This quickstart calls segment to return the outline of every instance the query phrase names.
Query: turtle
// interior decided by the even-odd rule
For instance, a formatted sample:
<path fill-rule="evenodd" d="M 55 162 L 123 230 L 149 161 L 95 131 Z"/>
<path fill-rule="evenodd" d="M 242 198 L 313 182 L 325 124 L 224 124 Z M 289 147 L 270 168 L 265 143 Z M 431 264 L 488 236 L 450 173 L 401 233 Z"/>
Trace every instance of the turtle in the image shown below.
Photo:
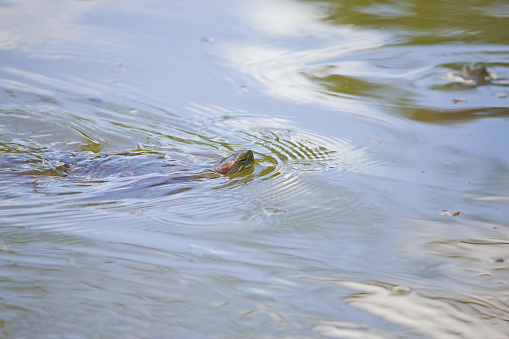
<path fill-rule="evenodd" d="M 472 64 L 465 64 L 462 68 L 460 76 L 463 80 L 463 86 L 477 86 L 486 84 L 489 80 L 493 78 L 491 74 L 487 70 L 483 64 L 474 63 Z"/>
<path fill-rule="evenodd" d="M 15 173 L 35 176 L 39 177 L 52 176 L 69 177 L 80 180 L 80 178 L 106 178 L 161 174 L 170 176 L 174 174 L 193 174 L 202 177 L 233 174 L 241 172 L 253 166 L 254 162 L 254 156 L 252 150 L 239 150 L 221 159 L 212 166 L 196 166 L 188 161 L 186 155 L 176 155 L 170 158 L 163 154 L 143 151 L 125 152 L 114 154 L 107 154 L 92 156 L 72 154 L 62 154 L 51 152 L 45 152 L 36 156 L 28 154 L 12 153 L 0 153 L 1 173 Z"/>
<path fill-rule="evenodd" d="M 220 175 L 228 175 L 241 172 L 253 166 L 254 162 L 254 156 L 252 150 L 239 150 L 221 159 L 212 166 L 198 166 L 191 164 L 187 160 L 181 161 L 173 158 L 168 158 L 160 154 L 154 154 L 134 153 L 128 152 L 121 154 L 110 155 L 102 158 L 78 160 L 79 159 L 71 159 L 70 163 L 66 164 L 66 173 L 75 177 L 81 177 L 83 176 L 101 178 L 102 177 L 118 177 L 161 174 L 168 176 L 172 176 L 185 174 L 188 179 L 204 177 L 212 177 Z M 181 155 L 185 159 L 188 155 Z"/>

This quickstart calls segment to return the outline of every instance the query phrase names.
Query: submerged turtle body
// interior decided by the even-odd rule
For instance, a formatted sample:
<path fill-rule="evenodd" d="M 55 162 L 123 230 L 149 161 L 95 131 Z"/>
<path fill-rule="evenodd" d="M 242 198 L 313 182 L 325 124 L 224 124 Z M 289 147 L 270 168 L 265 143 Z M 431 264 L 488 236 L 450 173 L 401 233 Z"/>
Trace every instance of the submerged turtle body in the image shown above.
<path fill-rule="evenodd" d="M 191 162 L 185 154 L 177 154 L 171 157 L 158 153 L 141 151 L 125 152 L 114 154 L 100 154 L 96 155 L 55 153 L 51 152 L 40 153 L 36 155 L 15 152 L 11 153 L 5 152 L 0 154 L 0 173 L 7 173 L 29 175 L 40 177 L 53 176 L 68 177 L 79 180 L 83 178 L 87 180 L 93 179 L 102 181 L 111 178 L 149 176 L 159 175 L 171 177 L 178 176 L 184 176 L 188 179 L 232 174 L 241 172 L 253 166 L 254 162 L 253 152 L 249 150 L 240 150 L 221 160 L 212 166 L 205 164 L 201 165 L 196 162 L 196 156 L 188 156 L 195 159 Z"/>
<path fill-rule="evenodd" d="M 174 158 L 169 158 L 159 154 L 112 155 L 92 161 L 90 159 L 69 165 L 67 173 L 76 176 L 84 176 L 99 178 L 106 176 L 113 177 L 118 177 L 161 174 L 168 176 L 176 176 L 185 175 L 187 179 L 197 177 L 205 177 L 214 176 L 215 173 L 228 175 L 240 172 L 251 167 L 254 163 L 253 151 L 249 150 L 240 150 L 224 158 L 211 167 L 188 162 L 185 156 Z"/>
<path fill-rule="evenodd" d="M 180 153 L 176 153 L 171 156 L 148 150 L 129 151 L 113 154 L 77 154 L 57 152 L 41 152 L 32 154 L 17 152 L 4 152 L 0 142 L 0 181 L 26 180 L 38 187 L 53 187 L 46 179 L 62 185 L 63 191 L 72 194 L 86 192 L 86 194 L 76 195 L 68 201 L 77 201 L 100 200 L 98 204 L 106 204 L 115 203 L 124 198 L 158 197 L 179 193 L 200 187 L 212 187 L 202 182 L 209 178 L 218 178 L 230 175 L 232 179 L 246 170 L 252 169 L 254 162 L 253 152 L 249 150 L 238 151 L 214 164 L 205 156 Z"/>

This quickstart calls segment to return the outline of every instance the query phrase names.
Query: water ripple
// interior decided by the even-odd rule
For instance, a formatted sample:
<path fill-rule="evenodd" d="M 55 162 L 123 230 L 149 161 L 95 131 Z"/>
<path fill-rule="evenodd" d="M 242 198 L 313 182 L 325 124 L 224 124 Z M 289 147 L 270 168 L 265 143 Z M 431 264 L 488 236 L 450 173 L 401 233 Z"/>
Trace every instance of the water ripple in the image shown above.
<path fill-rule="evenodd" d="M 345 217 L 353 211 L 368 207 L 367 203 L 353 192 L 345 189 L 341 181 L 348 175 L 365 175 L 379 166 L 367 147 L 360 147 L 344 139 L 328 137 L 294 126 L 288 120 L 215 106 L 190 105 L 188 119 L 184 119 L 167 111 L 154 107 L 139 107 L 135 116 L 127 114 L 121 123 L 106 123 L 119 120 L 117 112 L 128 111 L 128 107 L 102 101 L 96 115 L 84 119 L 70 113 L 58 103 L 50 103 L 10 107 L 3 106 L 0 115 L 2 122 L 11 127 L 3 136 L 1 154 L 3 180 L 15 178 L 17 191 L 2 192 L 14 214 L 18 201 L 30 195 L 35 203 L 26 213 L 36 215 L 42 212 L 37 203 L 54 206 L 46 212 L 49 216 L 66 211 L 73 215 L 75 222 L 89 218 L 90 214 L 127 216 L 133 214 L 141 216 L 146 222 L 130 227 L 164 233 L 178 230 L 241 227 L 277 227 L 298 218 L 312 222 L 323 222 L 334 219 L 335 214 L 342 213 Z M 244 173 L 225 176 L 210 173 L 213 162 L 234 150 L 243 148 L 254 150 L 256 165 Z M 126 136 L 136 142 L 137 148 L 127 147 Z M 166 123 L 155 125 L 162 115 Z M 32 133 L 36 126 L 43 126 L 38 133 Z M 115 146 L 115 141 L 124 145 L 122 150 Z M 85 101 L 86 106 L 94 106 L 98 103 Z M 24 138 L 22 133 L 30 134 L 31 138 Z M 309 198 L 316 202 L 310 207 Z"/>

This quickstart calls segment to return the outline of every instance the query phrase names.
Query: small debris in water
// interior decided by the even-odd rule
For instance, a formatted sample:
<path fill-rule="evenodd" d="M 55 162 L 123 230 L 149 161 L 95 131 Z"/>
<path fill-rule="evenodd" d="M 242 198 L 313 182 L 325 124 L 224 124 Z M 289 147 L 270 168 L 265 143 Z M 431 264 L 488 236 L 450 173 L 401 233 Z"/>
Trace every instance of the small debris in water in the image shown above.
<path fill-rule="evenodd" d="M 458 210 L 456 212 L 452 212 L 452 213 L 447 210 L 442 210 L 439 215 L 441 216 L 445 215 L 450 216 L 458 216 L 463 213 L 462 212 Z"/>
<path fill-rule="evenodd" d="M 453 101 L 452 99 L 453 103 L 457 104 L 462 103 L 460 104 L 465 103 L 468 101 L 457 99 L 453 99 Z"/>
<path fill-rule="evenodd" d="M 212 38 L 202 37 L 201 36 L 200 41 L 201 41 L 205 43 L 209 43 L 210 44 L 214 42 L 214 40 Z"/>
<path fill-rule="evenodd" d="M 391 290 L 391 295 L 406 295 L 410 293 L 412 291 L 410 287 L 402 286 L 394 286 Z"/>
<path fill-rule="evenodd" d="M 127 112 L 133 114 L 139 113 L 138 112 L 138 111 L 134 109 L 131 109 Z"/>
<path fill-rule="evenodd" d="M 264 210 L 267 216 L 268 215 L 269 215 L 281 213 L 286 213 L 286 211 L 284 210 L 282 210 L 274 208 L 264 208 Z"/>
<path fill-rule="evenodd" d="M 503 263 L 505 262 L 504 258 L 503 258 L 497 257 L 499 258 L 493 258 L 493 261 L 496 263 Z"/>
<path fill-rule="evenodd" d="M 99 98 L 88 98 L 88 100 L 89 100 L 96 103 L 100 103 L 103 101 Z"/>
<path fill-rule="evenodd" d="M 498 92 L 494 94 L 499 98 L 505 98 L 509 95 L 508 94 L 507 92 Z"/>

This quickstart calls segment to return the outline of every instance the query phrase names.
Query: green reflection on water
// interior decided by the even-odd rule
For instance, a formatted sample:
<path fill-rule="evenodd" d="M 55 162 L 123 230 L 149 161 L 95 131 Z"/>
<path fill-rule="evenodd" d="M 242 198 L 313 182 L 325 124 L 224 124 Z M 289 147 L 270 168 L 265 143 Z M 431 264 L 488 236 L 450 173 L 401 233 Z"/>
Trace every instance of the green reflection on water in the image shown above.
<path fill-rule="evenodd" d="M 340 25 L 353 25 L 357 27 L 363 27 L 379 29 L 387 29 L 399 31 L 407 40 L 407 44 L 433 44 L 453 41 L 495 43 L 506 44 L 509 39 L 509 33 L 507 19 L 509 8 L 507 1 L 494 0 L 490 1 L 479 0 L 455 1 L 428 0 L 400 1 L 342 0 L 320 1 L 318 2 L 328 4 L 324 21 Z"/>

